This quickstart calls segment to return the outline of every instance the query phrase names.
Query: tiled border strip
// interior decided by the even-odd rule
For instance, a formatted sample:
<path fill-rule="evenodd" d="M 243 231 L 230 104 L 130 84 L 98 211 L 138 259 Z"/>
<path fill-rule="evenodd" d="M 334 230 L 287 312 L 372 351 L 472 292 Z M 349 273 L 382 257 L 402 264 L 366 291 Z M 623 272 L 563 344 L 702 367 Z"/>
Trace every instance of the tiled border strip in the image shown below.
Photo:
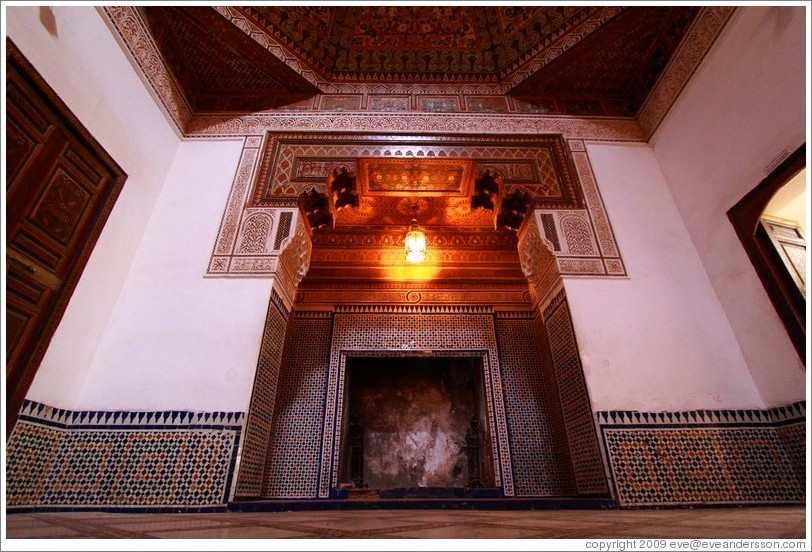
<path fill-rule="evenodd" d="M 7 444 L 6 505 L 9 511 L 59 510 L 156 511 L 193 512 L 225 509 L 234 473 L 245 415 L 241 412 L 139 411 L 73 411 L 26 400 Z"/>
<path fill-rule="evenodd" d="M 676 412 L 605 411 L 596 413 L 605 452 L 611 471 L 619 507 L 720 505 L 725 504 L 796 503 L 805 501 L 805 461 L 806 417 L 805 400 L 768 410 L 699 410 Z"/>

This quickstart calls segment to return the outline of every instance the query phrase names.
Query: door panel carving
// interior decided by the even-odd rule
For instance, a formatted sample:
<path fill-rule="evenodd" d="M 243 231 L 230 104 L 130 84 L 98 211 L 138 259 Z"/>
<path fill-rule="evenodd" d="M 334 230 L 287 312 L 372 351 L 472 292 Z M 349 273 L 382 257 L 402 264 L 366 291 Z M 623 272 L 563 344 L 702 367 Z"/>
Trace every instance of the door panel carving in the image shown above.
<path fill-rule="evenodd" d="M 22 402 L 102 228 L 126 178 L 126 174 L 87 131 L 13 44 L 7 39 L 6 192 L 7 207 L 6 230 L 6 308 L 7 344 L 6 351 L 7 435 L 11 432 Z"/>

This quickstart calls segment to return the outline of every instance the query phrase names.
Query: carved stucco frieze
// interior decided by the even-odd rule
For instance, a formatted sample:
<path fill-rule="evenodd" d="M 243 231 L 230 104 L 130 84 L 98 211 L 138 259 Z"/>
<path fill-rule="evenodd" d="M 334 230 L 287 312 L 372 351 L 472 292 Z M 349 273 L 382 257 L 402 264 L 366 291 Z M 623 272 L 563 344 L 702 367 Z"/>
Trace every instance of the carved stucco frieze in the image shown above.
<path fill-rule="evenodd" d="M 357 113 L 260 113 L 240 116 L 228 115 L 196 115 L 185 129 L 187 136 L 198 138 L 230 137 L 273 132 L 299 132 L 328 131 L 420 133 L 505 134 L 560 134 L 567 138 L 592 139 L 590 140 L 640 142 L 645 138 L 635 120 L 609 117 L 588 119 L 565 116 L 548 116 L 508 114 L 440 113 L 410 113 L 394 115 L 390 113 Z"/>
<path fill-rule="evenodd" d="M 650 139 L 673 105 L 687 83 L 691 78 L 735 11 L 736 6 L 714 6 L 702 8 L 677 49 L 638 113 L 637 119 L 646 139 Z"/>
<path fill-rule="evenodd" d="M 561 276 L 556 257 L 552 251 L 552 244 L 543 236 L 537 214 L 533 213 L 526 221 L 519 234 L 519 244 L 518 244 L 521 268 L 528 280 L 530 291 L 531 301 L 534 307 L 538 307 L 548 297 L 561 286 Z"/>
<path fill-rule="evenodd" d="M 299 284 L 306 274 L 309 267 L 312 248 L 311 242 L 307 236 L 305 228 L 300 216 L 296 216 L 295 229 L 293 235 L 282 242 L 278 263 L 273 286 L 288 310 L 292 310 Z"/>
<path fill-rule="evenodd" d="M 169 70 L 167 64 L 154 41 L 143 19 L 135 6 L 109 6 L 98 8 L 134 63 L 141 77 L 181 135 L 190 123 L 193 113 L 180 87 Z"/>
<path fill-rule="evenodd" d="M 295 207 L 282 205 L 277 207 L 263 199 L 267 196 L 274 198 L 304 184 L 318 186 L 314 172 L 301 167 L 314 165 L 319 175 L 321 168 L 349 162 L 368 148 L 360 142 L 381 139 L 381 135 L 359 135 L 358 144 L 345 138 L 336 143 L 328 136 L 291 134 L 247 136 L 207 272 L 209 277 L 270 277 L 274 274 L 281 241 L 289 235 Z M 537 219 L 540 234 L 557 260 L 560 273 L 568 277 L 626 277 L 626 271 L 596 181 L 583 140 L 570 139 L 565 142 L 574 170 L 583 205 L 562 203 L 561 207 L 538 209 L 533 213 L 534 218 L 547 217 L 543 224 Z M 521 135 L 508 135 L 516 142 L 511 149 L 496 144 L 482 145 L 483 136 L 467 138 L 457 136 L 453 146 L 442 142 L 399 145 L 393 149 L 382 146 L 370 149 L 381 155 L 426 154 L 425 150 L 438 155 L 488 157 L 490 164 L 502 163 L 506 169 L 514 162 L 509 154 L 521 145 Z M 376 244 L 381 249 L 401 247 L 402 235 L 389 232 L 371 241 L 363 235 L 334 233 L 312 238 L 321 244 L 335 247 L 334 260 L 349 258 L 343 247 Z M 442 245 L 463 249 L 468 245 L 481 248 L 480 242 L 468 244 L 468 240 L 458 244 L 444 241 Z M 237 258 L 248 256 L 268 256 L 266 264 Z M 357 210 L 345 216 L 362 217 L 363 201 Z M 444 260 L 463 261 L 459 254 Z M 535 138 L 528 138 L 527 151 Z M 495 138 L 497 144 L 507 136 Z M 289 143 L 283 139 L 300 138 Z M 502 247 L 509 244 L 487 244 Z"/>

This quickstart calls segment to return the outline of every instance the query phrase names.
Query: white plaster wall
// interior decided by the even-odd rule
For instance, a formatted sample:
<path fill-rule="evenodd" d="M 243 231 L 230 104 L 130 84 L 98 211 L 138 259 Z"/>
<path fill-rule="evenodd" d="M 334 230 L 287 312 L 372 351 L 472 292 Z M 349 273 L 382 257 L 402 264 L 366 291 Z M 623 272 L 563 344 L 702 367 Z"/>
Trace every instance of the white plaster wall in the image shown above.
<path fill-rule="evenodd" d="M 592 144 L 587 145 L 588 154 L 626 266 L 628 279 L 565 279 L 565 285 L 593 410 L 677 411 L 697 409 L 762 408 L 762 402 L 728 322 L 677 211 L 650 147 L 643 144 Z"/>
<path fill-rule="evenodd" d="M 180 145 L 162 194 L 155 208 L 115 310 L 84 383 L 78 402 L 82 409 L 229 411 L 247 411 L 249 403 L 272 282 L 268 279 L 228 279 L 204 277 L 243 144 L 242 140 L 233 141 L 187 141 Z"/>
<path fill-rule="evenodd" d="M 152 209 L 161 191 L 165 177 L 180 142 L 177 136 L 142 84 L 134 70 L 96 10 L 91 7 L 5 7 L 4 20 L 7 34 L 83 124 L 127 173 L 128 179 L 92 254 L 28 394 L 28 398 L 61 408 L 76 408 L 82 406 L 76 399 L 122 287 Z"/>
<path fill-rule="evenodd" d="M 739 8 L 713 48 L 661 125 L 652 141 L 654 153 L 711 282 L 736 336 L 750 371 L 767 408 L 806 398 L 805 371 L 778 316 L 725 213 L 766 176 L 765 169 L 782 150 L 791 152 L 805 142 L 808 122 L 807 73 L 807 42 L 808 8 L 804 6 Z"/>

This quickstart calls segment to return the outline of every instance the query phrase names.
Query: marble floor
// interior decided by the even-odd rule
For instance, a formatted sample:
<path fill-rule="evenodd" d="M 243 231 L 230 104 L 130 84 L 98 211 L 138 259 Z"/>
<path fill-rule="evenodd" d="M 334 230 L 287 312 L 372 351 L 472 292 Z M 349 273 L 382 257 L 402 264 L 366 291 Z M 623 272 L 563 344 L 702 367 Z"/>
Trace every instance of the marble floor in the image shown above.
<path fill-rule="evenodd" d="M 751 539 L 807 539 L 803 549 L 809 549 L 808 530 L 805 507 L 767 507 L 643 510 L 547 510 L 525 511 L 437 510 L 365 510 L 343 511 L 197 513 L 193 514 L 76 512 L 6 513 L 4 544 L 14 546 L 16 539 L 632 539 L 659 538 L 688 539 L 746 538 Z"/>

